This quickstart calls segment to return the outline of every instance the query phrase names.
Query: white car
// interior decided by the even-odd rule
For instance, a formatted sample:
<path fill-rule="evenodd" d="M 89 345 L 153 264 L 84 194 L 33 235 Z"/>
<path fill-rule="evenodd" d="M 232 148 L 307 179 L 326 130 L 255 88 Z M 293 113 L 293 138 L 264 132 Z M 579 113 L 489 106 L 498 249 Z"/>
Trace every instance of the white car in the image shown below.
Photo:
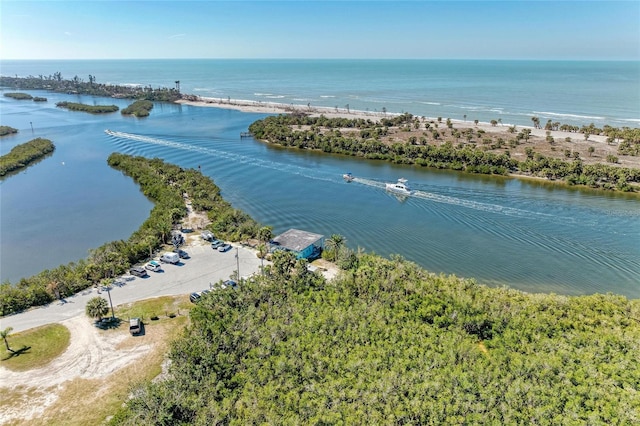
<path fill-rule="evenodd" d="M 157 272 L 161 270 L 162 269 L 161 265 L 157 262 L 152 260 L 153 261 L 148 262 L 145 266 L 146 269 L 151 271 L 153 272 Z"/>
<path fill-rule="evenodd" d="M 233 247 L 229 244 L 227 243 L 218 247 L 217 250 L 220 252 L 225 252 L 231 249 Z"/>

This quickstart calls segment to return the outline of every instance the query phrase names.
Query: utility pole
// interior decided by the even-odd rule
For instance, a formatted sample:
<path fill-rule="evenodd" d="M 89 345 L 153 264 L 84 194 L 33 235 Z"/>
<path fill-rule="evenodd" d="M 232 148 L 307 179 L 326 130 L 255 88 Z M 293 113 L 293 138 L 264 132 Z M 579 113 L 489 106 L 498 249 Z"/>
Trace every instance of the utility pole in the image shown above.
<path fill-rule="evenodd" d="M 108 294 L 110 304 L 112 313 L 112 319 L 115 319 L 114 309 L 113 307 L 112 300 L 110 295 L 111 287 L 107 285 L 106 290 Z"/>
<path fill-rule="evenodd" d="M 237 262 L 237 281 L 241 280 L 240 279 L 239 262 L 239 257 L 238 252 L 239 250 L 236 246 L 236 255 L 235 255 Z"/>

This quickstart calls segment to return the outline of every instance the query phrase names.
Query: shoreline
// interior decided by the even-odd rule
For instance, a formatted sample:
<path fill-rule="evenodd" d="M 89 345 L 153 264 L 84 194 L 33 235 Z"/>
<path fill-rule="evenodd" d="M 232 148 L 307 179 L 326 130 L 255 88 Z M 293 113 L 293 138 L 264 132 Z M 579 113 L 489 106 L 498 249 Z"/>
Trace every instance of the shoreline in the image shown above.
<path fill-rule="evenodd" d="M 234 110 L 249 113 L 282 114 L 300 112 L 316 117 L 323 115 L 328 118 L 367 119 L 378 121 L 383 118 L 402 115 L 402 113 L 364 111 L 351 109 L 295 104 L 285 104 L 274 102 L 267 102 L 226 98 L 204 97 L 193 95 L 184 95 L 190 98 L 174 101 L 178 104 L 200 107 L 209 107 Z M 495 126 L 488 122 L 477 122 L 460 120 L 442 116 L 442 120 L 450 119 L 454 128 L 458 129 L 471 127 L 484 130 L 488 132 L 497 132 L 508 133 L 509 128 L 514 126 L 518 129 L 531 129 L 531 135 L 543 138 L 547 137 L 547 129 L 537 129 L 532 126 L 518 125 L 503 123 Z M 570 132 L 557 130 L 551 130 L 550 135 L 556 139 L 573 138 L 581 133 Z M 602 135 L 589 135 L 589 142 L 606 143 L 607 136 Z M 437 117 L 416 116 L 428 122 L 437 121 Z"/>

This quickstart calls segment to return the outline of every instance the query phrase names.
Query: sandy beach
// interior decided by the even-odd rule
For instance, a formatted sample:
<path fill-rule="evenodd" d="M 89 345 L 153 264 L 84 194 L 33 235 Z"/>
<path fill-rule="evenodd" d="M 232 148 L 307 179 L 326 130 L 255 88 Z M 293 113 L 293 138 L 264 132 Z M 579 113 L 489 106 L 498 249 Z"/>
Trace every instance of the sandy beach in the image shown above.
<path fill-rule="evenodd" d="M 201 107 L 211 107 L 236 110 L 244 112 L 274 114 L 281 114 L 297 112 L 307 113 L 311 116 L 318 116 L 323 115 L 329 118 L 363 118 L 377 121 L 385 117 L 392 117 L 402 114 L 394 113 L 372 112 L 341 108 L 324 107 L 309 105 L 284 104 L 273 102 L 265 102 L 224 98 L 190 96 L 176 102 L 182 104 Z M 512 124 L 505 123 L 495 126 L 487 122 L 480 122 L 476 125 L 472 120 L 467 121 L 451 119 L 454 128 L 465 128 L 472 127 L 484 130 L 488 132 L 499 132 L 508 133 L 509 128 Z M 537 129 L 531 126 L 516 125 L 518 129 L 531 129 L 531 135 L 544 138 L 547 134 L 545 129 Z M 560 131 L 551 131 L 551 136 L 557 139 L 569 137 L 576 138 L 576 133 Z M 598 135 L 590 135 L 589 140 L 593 142 L 606 143 L 606 136 Z M 438 117 L 422 117 L 424 121 L 436 121 Z M 448 117 L 442 117 L 444 121 Z"/>

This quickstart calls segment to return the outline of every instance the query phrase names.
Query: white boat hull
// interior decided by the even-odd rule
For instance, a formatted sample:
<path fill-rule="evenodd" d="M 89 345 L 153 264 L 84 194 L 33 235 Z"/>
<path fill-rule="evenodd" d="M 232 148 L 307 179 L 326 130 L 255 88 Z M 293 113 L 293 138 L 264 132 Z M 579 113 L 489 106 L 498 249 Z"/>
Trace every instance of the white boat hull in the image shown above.
<path fill-rule="evenodd" d="M 386 184 L 386 190 L 400 194 L 407 195 L 411 195 L 411 191 L 405 188 L 401 187 L 399 187 L 395 184 Z"/>

